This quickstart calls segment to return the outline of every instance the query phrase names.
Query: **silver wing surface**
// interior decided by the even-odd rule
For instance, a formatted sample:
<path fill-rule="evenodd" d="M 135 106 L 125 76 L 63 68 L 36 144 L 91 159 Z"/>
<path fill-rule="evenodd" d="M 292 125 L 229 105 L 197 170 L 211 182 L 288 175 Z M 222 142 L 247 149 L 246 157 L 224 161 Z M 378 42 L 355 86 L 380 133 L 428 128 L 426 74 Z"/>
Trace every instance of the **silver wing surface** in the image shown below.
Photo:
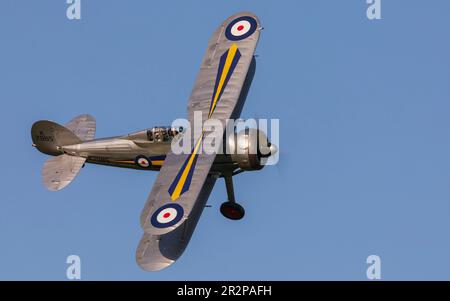
<path fill-rule="evenodd" d="M 261 29 L 258 18 L 253 14 L 245 12 L 231 16 L 216 30 L 209 42 L 207 50 L 202 62 L 188 105 L 189 121 L 193 129 L 195 111 L 200 112 L 203 121 L 213 118 L 220 121 L 225 129 L 226 119 L 237 117 L 243 104 L 239 103 L 247 75 L 252 62 Z M 203 204 L 207 201 L 201 198 L 210 170 L 216 155 L 201 153 L 202 145 L 209 133 L 201 129 L 201 136 L 192 138 L 192 152 L 188 154 L 180 154 L 168 153 L 141 215 L 141 225 L 145 233 L 138 248 L 138 253 L 143 255 L 137 259 L 140 266 L 147 270 L 147 264 L 153 258 L 159 262 L 163 253 L 157 253 L 163 249 L 160 238 L 181 239 L 176 233 L 180 233 L 181 229 L 172 234 L 179 226 L 189 224 L 194 226 L 183 226 L 188 233 L 189 238 L 197 222 L 188 222 L 193 218 L 192 213 L 197 204 Z M 142 253 L 143 248 L 151 253 Z M 224 135 L 221 131 L 220 138 Z M 170 261 L 170 257 L 164 256 Z"/>
<path fill-rule="evenodd" d="M 202 190 L 196 203 L 190 214 L 189 218 L 184 221 L 182 225 L 181 225 L 173 231 L 162 235 L 156 235 L 145 233 L 142 237 L 136 251 L 136 260 L 139 266 L 148 271 L 157 271 L 166 268 L 177 260 L 182 254 L 188 244 L 209 196 L 213 188 L 216 178 L 209 176 L 204 183 Z"/>

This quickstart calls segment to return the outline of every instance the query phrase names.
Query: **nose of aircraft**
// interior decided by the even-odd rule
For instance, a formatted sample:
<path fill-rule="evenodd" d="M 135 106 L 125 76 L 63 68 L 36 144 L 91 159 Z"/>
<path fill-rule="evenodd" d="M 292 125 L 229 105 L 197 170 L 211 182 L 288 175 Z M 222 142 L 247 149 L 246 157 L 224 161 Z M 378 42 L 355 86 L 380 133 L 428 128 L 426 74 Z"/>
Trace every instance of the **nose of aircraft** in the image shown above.
<path fill-rule="evenodd" d="M 269 148 L 270 148 L 270 154 L 273 155 L 277 153 L 278 151 L 278 147 L 274 144 L 272 142 Z"/>
<path fill-rule="evenodd" d="M 267 146 L 263 147 L 260 147 L 259 150 L 261 153 L 261 157 L 263 158 L 267 158 L 277 153 L 278 152 L 278 148 L 276 145 L 269 142 L 268 142 Z"/>

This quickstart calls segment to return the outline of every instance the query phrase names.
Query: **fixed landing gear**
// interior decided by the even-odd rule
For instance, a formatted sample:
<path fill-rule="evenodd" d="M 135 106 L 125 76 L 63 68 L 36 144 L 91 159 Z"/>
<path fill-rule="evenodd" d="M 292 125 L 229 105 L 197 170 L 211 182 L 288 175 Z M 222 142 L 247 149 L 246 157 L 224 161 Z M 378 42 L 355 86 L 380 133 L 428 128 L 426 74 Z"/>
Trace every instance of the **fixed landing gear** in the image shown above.
<path fill-rule="evenodd" d="M 232 175 L 233 174 L 229 173 L 228 174 L 224 174 L 224 176 L 227 192 L 228 197 L 228 201 L 223 203 L 220 208 L 220 213 L 221 211 L 222 215 L 229 219 L 234 220 L 239 220 L 243 218 L 245 214 L 245 209 L 235 201 L 233 184 L 232 179 Z"/>
<path fill-rule="evenodd" d="M 239 220 L 243 218 L 245 214 L 245 210 L 242 206 L 237 203 L 232 202 L 228 201 L 221 204 L 220 211 L 222 215 L 229 219 L 234 220 Z"/>

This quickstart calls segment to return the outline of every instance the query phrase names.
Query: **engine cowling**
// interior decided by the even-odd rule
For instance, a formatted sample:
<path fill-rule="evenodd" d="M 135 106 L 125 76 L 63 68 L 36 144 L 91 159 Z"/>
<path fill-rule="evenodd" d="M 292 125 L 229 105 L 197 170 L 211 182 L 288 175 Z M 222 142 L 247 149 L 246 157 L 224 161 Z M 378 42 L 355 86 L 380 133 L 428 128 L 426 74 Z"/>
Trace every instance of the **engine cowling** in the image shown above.
<path fill-rule="evenodd" d="M 265 166 L 264 162 L 267 158 L 276 153 L 277 149 L 276 146 L 270 143 L 265 133 L 257 129 L 248 128 L 229 136 L 228 143 L 228 150 L 231 155 L 232 160 L 237 163 L 240 168 L 247 171 L 256 170 L 260 170 Z"/>

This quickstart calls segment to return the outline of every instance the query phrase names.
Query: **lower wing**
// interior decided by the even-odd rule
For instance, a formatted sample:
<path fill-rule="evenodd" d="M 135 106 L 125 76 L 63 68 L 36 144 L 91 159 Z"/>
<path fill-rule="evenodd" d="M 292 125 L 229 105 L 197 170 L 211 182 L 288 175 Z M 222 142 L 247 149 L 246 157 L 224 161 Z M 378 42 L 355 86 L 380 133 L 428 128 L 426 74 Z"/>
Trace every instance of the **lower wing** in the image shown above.
<path fill-rule="evenodd" d="M 160 235 L 155 235 L 144 232 L 136 251 L 136 261 L 141 268 L 148 271 L 157 271 L 166 268 L 176 261 L 182 254 L 188 244 L 190 239 L 208 199 L 216 180 L 216 178 L 212 176 L 208 176 L 189 216 L 181 225 L 171 232 Z"/>

